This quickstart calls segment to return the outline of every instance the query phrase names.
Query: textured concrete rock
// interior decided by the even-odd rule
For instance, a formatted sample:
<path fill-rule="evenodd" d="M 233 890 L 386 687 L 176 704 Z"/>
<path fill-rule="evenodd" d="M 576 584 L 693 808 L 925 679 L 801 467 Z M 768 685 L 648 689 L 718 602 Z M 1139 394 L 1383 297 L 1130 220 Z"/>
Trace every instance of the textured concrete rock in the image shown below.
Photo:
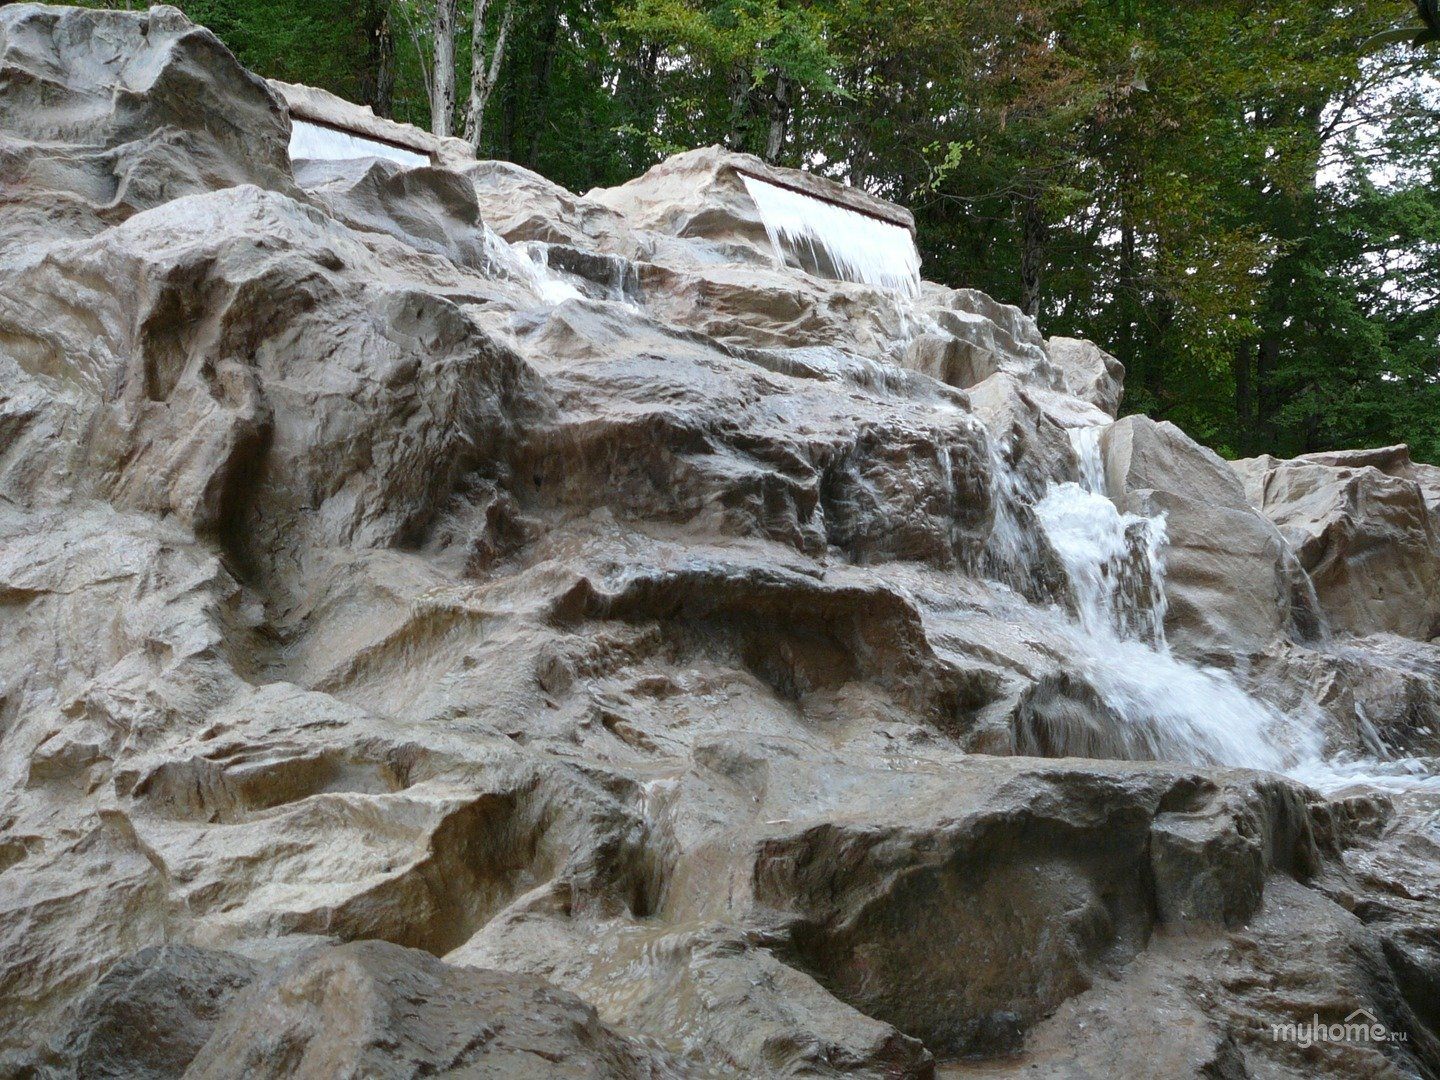
<path fill-rule="evenodd" d="M 82 235 L 179 196 L 247 183 L 293 192 L 287 157 L 289 122 L 284 106 L 261 79 L 243 69 L 212 33 L 191 23 L 174 7 L 156 6 L 139 18 L 123 12 L 101 14 L 70 8 L 11 3 L 0 14 L 0 148 L 9 189 L 49 194 L 35 205 L 10 204 L 0 234 L 0 251 L 18 251 L 41 236 Z"/>
<path fill-rule="evenodd" d="M 1087 340 L 1054 336 L 1046 344 L 1050 362 L 1060 371 L 1066 390 L 1072 395 L 1094 405 L 1113 418 L 1117 415 L 1123 394 L 1124 367 L 1118 360 Z"/>
<path fill-rule="evenodd" d="M 1327 737 L 1334 748 L 1364 747 L 1367 754 L 1383 759 L 1411 759 L 1411 766 L 1420 769 L 1423 761 L 1440 755 L 1440 646 L 1391 635 L 1374 635 L 1361 639 L 1342 637 L 1303 644 L 1289 642 L 1275 645 L 1256 659 L 1257 680 L 1268 687 L 1271 698 L 1288 710 L 1319 709 L 1327 719 Z"/>
<path fill-rule="evenodd" d="M 682 237 L 693 237 L 751 246 L 759 253 L 770 254 L 769 239 L 755 205 L 744 188 L 745 174 L 796 188 L 862 212 L 892 221 L 914 232 L 914 219 L 908 210 L 855 188 L 813 175 L 775 169 L 754 155 L 736 154 L 714 145 L 673 156 L 632 181 L 615 188 L 591 190 L 585 198 L 618 211 L 637 227 Z"/>
<path fill-rule="evenodd" d="M 576 195 L 532 171 L 506 161 L 479 161 L 460 170 L 473 186 L 485 220 L 500 235 L 511 242 L 537 241 L 600 249 L 623 255 L 637 253 L 637 230 L 621 213 L 593 200 Z"/>
<path fill-rule="evenodd" d="M 1423 795 L 1440 725 L 1433 645 L 1390 635 L 1316 638 L 1305 570 L 1228 469 L 1167 425 L 1121 420 L 1102 439 L 1111 496 L 1127 510 L 1166 513 L 1173 640 L 1229 670 L 1201 677 L 1253 710 L 1246 687 L 1275 702 L 1276 764 L 1341 792 L 1331 800 L 1165 728 L 1165 701 L 1110 693 L 1127 664 L 1185 663 L 1135 639 L 1122 651 L 1076 623 L 1082 589 L 1037 517 L 1036 503 L 1081 475 L 1071 433 L 1107 425 L 1119 374 L 1093 346 L 1046 340 L 1021 312 L 975 292 L 927 284 L 912 298 L 776 266 L 729 156 L 702 150 L 623 188 L 579 197 L 502 162 L 403 170 L 381 161 L 286 163 L 284 111 L 271 91 L 174 10 L 82 12 L 12 4 L 0 10 L 6 201 L 0 296 L 0 1073 L 93 1075 L 97 1058 L 130 1075 L 928 1076 L 962 1053 L 974 1072 L 1035 1063 L 1054 1075 L 1146 1075 L 1146 1049 L 1167 1075 L 1299 1075 L 1307 1061 L 1260 1029 L 1363 1006 L 1410 1039 L 1379 1054 L 1329 1046 L 1313 1058 L 1330 1075 L 1436 1071 L 1434 845 Z M 1425 477 L 1389 450 L 1340 467 Z M 1296 732 L 1326 737 L 1329 760 L 1298 758 Z M 1020 753 L 1171 758 L 1170 762 L 1021 758 Z M 1147 1010 L 1174 1025 L 1140 1038 Z"/>
<path fill-rule="evenodd" d="M 687 1069 L 605 1027 L 587 1004 L 533 976 L 450 967 L 427 954 L 383 942 L 366 941 L 305 953 L 286 967 L 261 980 L 236 1000 L 184 1075 L 198 1079 L 269 1077 L 305 1080 L 340 1076 L 561 1077 L 623 1079 L 687 1075 Z"/>
<path fill-rule="evenodd" d="M 1221 458 L 1190 440 L 1175 426 L 1132 415 L 1107 428 L 1101 440 L 1107 486 L 1122 510 L 1145 514 L 1163 513 L 1169 542 L 1164 559 L 1168 605 L 1166 625 L 1180 643 L 1203 654 L 1258 650 L 1278 634 L 1312 635 L 1319 629 L 1306 576 L 1278 529 L 1252 508 L 1239 481 Z"/>
<path fill-rule="evenodd" d="M 1278 526 L 1310 576 L 1325 615 L 1334 629 L 1356 634 L 1391 633 L 1427 640 L 1440 632 L 1440 548 L 1434 516 L 1403 446 L 1388 450 L 1314 455 L 1286 461 L 1266 457 L 1233 463 L 1253 504 Z"/>

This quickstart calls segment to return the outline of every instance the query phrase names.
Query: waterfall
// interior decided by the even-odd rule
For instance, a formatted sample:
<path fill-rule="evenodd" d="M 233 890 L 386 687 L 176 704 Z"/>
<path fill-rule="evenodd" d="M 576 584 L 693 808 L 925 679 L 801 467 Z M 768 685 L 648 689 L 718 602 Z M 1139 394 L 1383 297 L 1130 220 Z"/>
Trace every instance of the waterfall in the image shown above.
<path fill-rule="evenodd" d="M 622 257 L 602 252 L 586 251 L 542 241 L 529 240 L 513 243 L 511 247 L 536 267 L 542 279 L 569 289 L 572 296 L 635 305 L 641 291 L 638 271 L 634 263 Z M 551 293 L 562 298 L 570 298 L 552 287 Z"/>
<path fill-rule="evenodd" d="M 1108 496 L 1097 426 L 1070 431 L 1080 482 L 1052 484 L 1035 508 L 1035 516 L 1062 564 L 1074 596 L 1075 614 L 1059 616 L 1061 634 L 1071 646 L 1070 667 L 1081 678 L 1043 681 L 1025 704 L 1016 732 L 1019 749 L 1029 753 L 1163 760 L 1202 765 L 1235 766 L 1282 772 L 1324 791 L 1360 784 L 1380 789 L 1440 788 L 1440 782 L 1421 761 L 1340 756 L 1326 761 L 1318 713 L 1288 714 L 1250 695 L 1231 672 L 1197 665 L 1175 656 L 1166 640 L 1163 555 L 1166 539 L 1164 518 L 1120 513 Z"/>
<path fill-rule="evenodd" d="M 742 174 L 746 189 L 756 205 L 777 258 L 783 264 L 794 265 L 817 276 L 865 284 L 915 297 L 920 291 L 920 258 L 910 231 L 902 226 L 828 201 Z"/>
<path fill-rule="evenodd" d="M 511 243 L 482 223 L 482 240 L 488 272 L 498 277 L 521 284 L 527 288 L 546 306 L 555 306 L 572 299 L 584 299 L 584 294 L 563 276 L 550 269 L 542 260 L 537 260 L 525 246 Z"/>
<path fill-rule="evenodd" d="M 289 154 L 292 161 L 303 159 L 344 160 L 371 157 L 385 158 L 410 167 L 418 167 L 431 164 L 427 155 L 347 132 L 293 118 Z"/>
<path fill-rule="evenodd" d="M 1070 439 L 1077 461 L 1079 482 L 1052 485 L 1035 509 L 1037 518 L 1064 567 L 1075 596 L 1078 620 L 1086 631 L 1128 639 L 1137 638 L 1164 649 L 1165 604 L 1161 556 L 1167 539 L 1163 514 L 1150 517 L 1120 513 L 1109 497 L 1099 445 L 1100 427 L 1070 429 Z"/>
<path fill-rule="evenodd" d="M 1060 754 L 1166 760 L 1203 765 L 1228 765 L 1278 771 L 1319 755 L 1319 736 L 1314 724 L 1300 723 L 1248 695 L 1229 672 L 1193 665 L 1173 655 L 1164 634 L 1163 550 L 1166 542 L 1164 518 L 1121 513 L 1107 495 L 1097 427 L 1071 431 L 1080 482 L 1052 484 L 1035 508 L 1036 517 L 1063 567 L 1072 590 L 1075 609 L 1059 629 L 1072 647 L 1072 668 L 1083 678 L 1084 691 L 1071 684 L 1044 686 L 1029 700 L 1019 742 Z"/>

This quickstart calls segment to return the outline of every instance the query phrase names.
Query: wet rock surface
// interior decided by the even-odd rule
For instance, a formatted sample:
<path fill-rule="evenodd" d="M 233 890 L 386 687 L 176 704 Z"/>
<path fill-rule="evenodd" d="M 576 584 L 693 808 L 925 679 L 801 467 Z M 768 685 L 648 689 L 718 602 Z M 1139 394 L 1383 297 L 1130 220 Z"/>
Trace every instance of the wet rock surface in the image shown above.
<path fill-rule="evenodd" d="M 1436 1076 L 1440 850 L 1432 781 L 1440 707 L 1420 596 L 1394 611 L 1365 590 L 1434 576 L 1429 474 L 1398 459 L 1306 461 L 1324 505 L 1263 497 L 1175 428 L 1116 413 L 1123 372 L 1095 345 L 1045 337 L 1017 308 L 926 282 L 912 295 L 800 272 L 776 257 L 730 155 L 700 150 L 616 191 L 574 195 L 510 164 L 463 160 L 405 170 L 388 160 L 288 161 L 286 100 L 175 11 L 101 12 L 19 5 L 0 7 L 0 179 L 7 208 L 0 253 L 0 1073 L 21 1076 L 1170 1076 Z M 1274 1026 L 1343 1020 L 1358 1008 L 1398 1039 L 1299 1045 Z M 871 200 L 807 176 L 794 184 L 863 211 Z M 1163 560 L 1141 543 L 1165 516 Z"/>

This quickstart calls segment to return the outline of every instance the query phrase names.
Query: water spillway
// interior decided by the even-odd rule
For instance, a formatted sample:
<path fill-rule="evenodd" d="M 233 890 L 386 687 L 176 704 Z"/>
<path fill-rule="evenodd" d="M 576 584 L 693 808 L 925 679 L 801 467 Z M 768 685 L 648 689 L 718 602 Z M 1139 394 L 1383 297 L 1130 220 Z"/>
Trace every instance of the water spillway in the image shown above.
<path fill-rule="evenodd" d="M 897 291 L 909 297 L 920 294 L 920 257 L 910 230 L 900 224 L 743 173 L 745 188 L 756 205 L 778 260 L 815 275 Z"/>
<path fill-rule="evenodd" d="M 347 160 L 372 157 L 384 158 L 409 167 L 417 167 L 430 164 L 430 159 L 424 154 L 351 132 L 303 120 L 293 117 L 289 153 L 292 160 L 308 159 L 321 160 Z"/>

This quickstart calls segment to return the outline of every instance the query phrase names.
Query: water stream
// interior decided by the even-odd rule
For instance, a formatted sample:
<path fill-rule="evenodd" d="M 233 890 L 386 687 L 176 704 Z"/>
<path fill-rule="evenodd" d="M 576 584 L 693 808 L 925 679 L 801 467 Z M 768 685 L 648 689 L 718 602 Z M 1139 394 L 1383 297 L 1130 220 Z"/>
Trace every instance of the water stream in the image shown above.
<path fill-rule="evenodd" d="M 742 177 L 747 190 L 756 205 L 778 260 L 819 276 L 895 290 L 909 297 L 920 294 L 920 258 L 910 231 L 903 226 L 746 175 Z"/>
<path fill-rule="evenodd" d="M 1201 666 L 1175 656 L 1164 636 L 1164 518 L 1120 513 L 1108 496 L 1097 427 L 1071 431 L 1081 482 L 1053 484 L 1035 508 L 1036 517 L 1062 563 L 1074 593 L 1075 613 L 1058 617 L 1061 633 L 1072 648 L 1071 665 L 1094 695 L 1081 702 L 1057 692 L 1041 703 L 1030 720 L 1051 752 L 1110 756 L 1253 768 L 1289 774 L 1323 790 L 1359 784 L 1389 789 L 1438 785 L 1414 760 L 1325 760 L 1319 712 L 1287 713 L 1250 695 L 1231 672 Z"/>

